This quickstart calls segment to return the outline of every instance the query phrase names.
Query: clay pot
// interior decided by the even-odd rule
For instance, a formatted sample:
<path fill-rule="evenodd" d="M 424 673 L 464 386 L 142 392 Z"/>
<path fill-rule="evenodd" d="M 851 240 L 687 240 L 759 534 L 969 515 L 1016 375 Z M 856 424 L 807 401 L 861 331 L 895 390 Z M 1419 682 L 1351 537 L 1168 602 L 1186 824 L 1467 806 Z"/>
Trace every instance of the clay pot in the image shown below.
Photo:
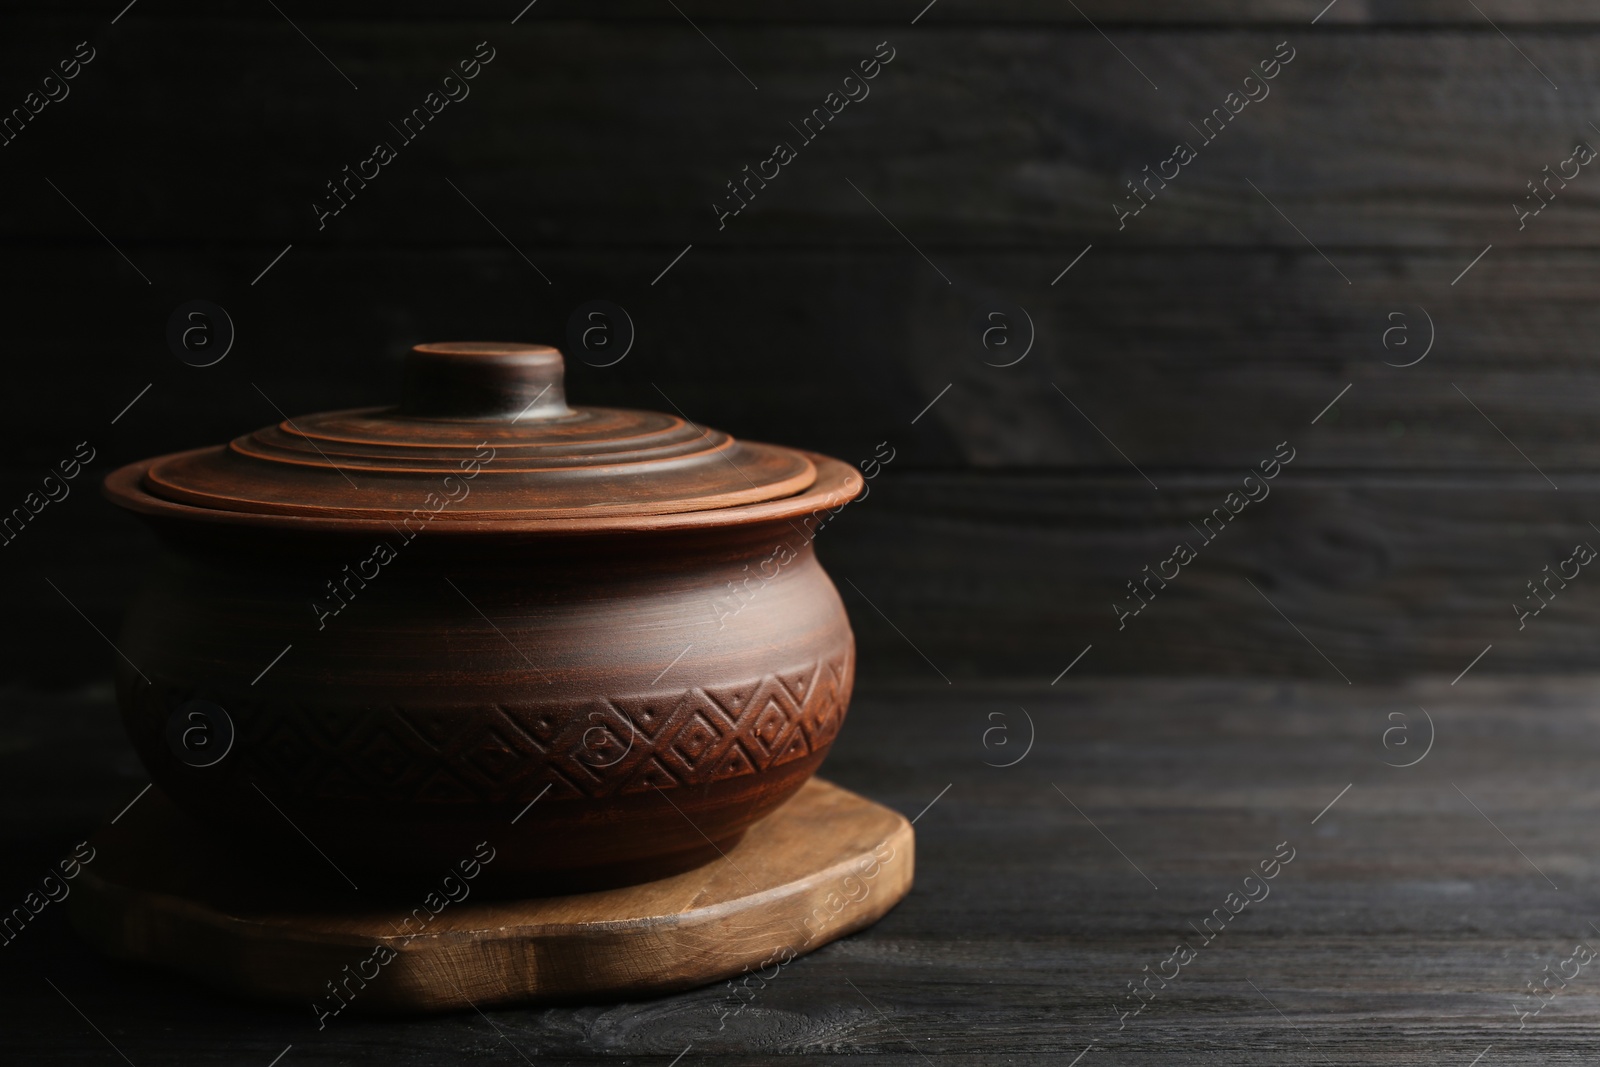
<path fill-rule="evenodd" d="M 864 484 L 854 468 L 820 455 L 732 439 L 671 414 L 566 406 L 560 353 L 540 345 L 421 345 L 407 357 L 401 405 L 293 418 L 219 446 L 133 463 L 106 478 L 106 494 L 155 528 L 163 553 L 126 615 L 117 690 L 128 733 L 155 782 L 188 812 L 233 838 L 318 850 L 339 870 L 438 872 L 492 844 L 494 873 L 547 889 L 591 888 L 656 878 L 707 862 L 795 792 L 821 764 L 844 718 L 854 678 L 854 639 L 837 591 L 816 560 L 811 538 Z"/>

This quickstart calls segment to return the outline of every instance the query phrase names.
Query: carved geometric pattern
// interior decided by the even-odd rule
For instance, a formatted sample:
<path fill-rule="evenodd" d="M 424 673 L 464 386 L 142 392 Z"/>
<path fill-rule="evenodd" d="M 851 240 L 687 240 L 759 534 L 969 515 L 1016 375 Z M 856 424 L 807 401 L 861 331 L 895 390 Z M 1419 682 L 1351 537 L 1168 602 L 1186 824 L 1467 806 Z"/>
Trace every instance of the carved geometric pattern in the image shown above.
<path fill-rule="evenodd" d="M 237 739 L 227 758 L 202 772 L 216 779 L 270 783 L 301 798 L 392 803 L 461 804 L 506 803 L 529 799 L 549 787 L 549 797 L 594 797 L 697 786 L 765 771 L 826 748 L 839 733 L 853 684 L 853 650 L 848 646 L 815 662 L 775 671 L 742 683 L 599 698 L 576 704 L 536 702 L 445 708 L 327 706 L 303 701 L 276 704 L 255 693 L 226 694 L 161 683 L 135 687 L 130 724 L 141 752 L 164 763 L 175 759 L 164 745 L 167 716 L 185 701 L 199 695 L 223 705 L 233 720 Z"/>

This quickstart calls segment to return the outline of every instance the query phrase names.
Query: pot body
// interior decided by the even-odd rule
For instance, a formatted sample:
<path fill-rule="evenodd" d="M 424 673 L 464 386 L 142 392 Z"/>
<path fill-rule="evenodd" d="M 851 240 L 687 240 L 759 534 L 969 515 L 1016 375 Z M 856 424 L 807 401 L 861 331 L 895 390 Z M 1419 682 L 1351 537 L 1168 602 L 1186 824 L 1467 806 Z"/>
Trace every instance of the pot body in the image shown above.
<path fill-rule="evenodd" d="M 129 736 L 155 781 L 185 810 L 246 847 L 322 865 L 313 848 L 351 881 L 370 871 L 437 873 L 492 847 L 487 872 L 525 892 L 587 889 L 657 878 L 708 861 L 796 791 L 821 763 L 843 721 L 854 678 L 854 641 L 841 600 L 802 531 L 785 520 L 689 530 L 623 531 L 579 536 L 438 532 L 294 532 L 156 522 L 164 552 L 129 610 L 121 637 L 118 694 Z"/>

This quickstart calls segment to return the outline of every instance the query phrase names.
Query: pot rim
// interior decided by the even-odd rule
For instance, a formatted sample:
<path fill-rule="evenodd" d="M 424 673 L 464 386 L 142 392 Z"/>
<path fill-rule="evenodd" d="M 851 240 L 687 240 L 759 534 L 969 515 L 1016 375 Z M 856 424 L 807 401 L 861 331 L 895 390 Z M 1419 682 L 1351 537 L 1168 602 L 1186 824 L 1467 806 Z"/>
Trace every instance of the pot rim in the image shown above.
<path fill-rule="evenodd" d="M 493 519 L 450 519 L 445 511 L 427 525 L 438 536 L 486 536 L 505 534 L 567 536 L 590 533 L 667 531 L 723 528 L 786 520 L 827 508 L 838 508 L 858 497 L 866 485 L 858 470 L 832 457 L 801 449 L 790 449 L 808 458 L 815 465 L 816 477 L 810 487 L 794 495 L 767 501 L 722 508 L 665 514 L 551 518 Z M 142 487 L 146 471 L 154 464 L 172 456 L 150 457 L 113 470 L 102 482 L 102 494 L 117 506 L 147 519 L 176 521 L 197 526 L 217 526 L 327 534 L 362 534 L 395 530 L 391 519 L 298 515 L 208 509 L 170 501 L 154 495 Z"/>

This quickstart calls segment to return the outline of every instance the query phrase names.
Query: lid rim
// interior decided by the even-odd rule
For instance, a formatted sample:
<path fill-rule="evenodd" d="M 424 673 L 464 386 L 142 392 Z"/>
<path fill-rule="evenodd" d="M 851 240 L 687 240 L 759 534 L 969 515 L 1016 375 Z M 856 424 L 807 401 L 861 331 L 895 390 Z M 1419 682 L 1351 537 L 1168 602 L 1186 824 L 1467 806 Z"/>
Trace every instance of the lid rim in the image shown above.
<path fill-rule="evenodd" d="M 285 514 L 394 521 L 449 508 L 452 520 L 508 521 L 627 515 L 654 516 L 707 511 L 793 496 L 815 481 L 816 466 L 796 450 L 739 439 L 676 414 L 627 408 L 568 408 L 564 398 L 564 359 L 555 347 L 497 342 L 450 342 L 415 346 L 404 361 L 400 405 L 317 412 L 277 422 L 217 445 L 152 458 L 142 466 L 140 488 L 151 496 L 214 513 Z"/>
<path fill-rule="evenodd" d="M 832 457 L 800 449 L 783 449 L 809 460 L 816 473 L 809 486 L 795 493 L 772 499 L 694 511 L 554 517 L 447 518 L 448 512 L 437 513 L 438 522 L 429 522 L 429 528 L 444 536 L 490 538 L 502 535 L 568 537 L 593 533 L 666 532 L 677 530 L 712 530 L 783 521 L 825 509 L 837 508 L 857 498 L 866 485 L 858 470 Z M 174 453 L 126 464 L 104 476 L 101 493 L 115 505 L 146 520 L 220 530 L 297 532 L 315 536 L 363 535 L 392 529 L 392 519 L 210 509 L 155 496 L 143 487 L 145 473 L 156 461 L 185 453 Z"/>

